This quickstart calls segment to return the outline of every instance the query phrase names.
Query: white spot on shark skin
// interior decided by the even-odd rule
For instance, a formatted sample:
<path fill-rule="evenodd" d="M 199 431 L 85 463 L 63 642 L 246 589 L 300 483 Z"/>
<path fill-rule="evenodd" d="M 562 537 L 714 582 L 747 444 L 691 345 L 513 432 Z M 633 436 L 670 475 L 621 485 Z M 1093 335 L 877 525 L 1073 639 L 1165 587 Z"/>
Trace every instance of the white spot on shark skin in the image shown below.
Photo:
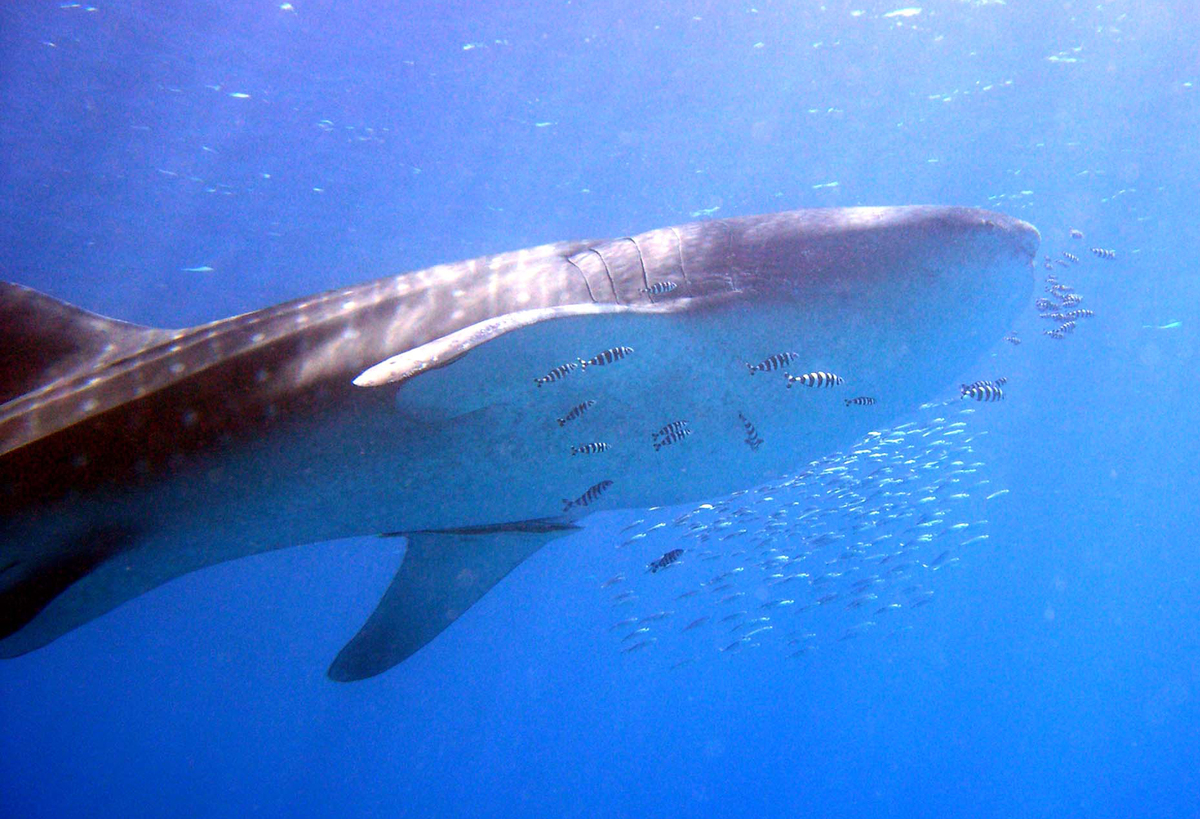
<path fill-rule="evenodd" d="M 83 413 L 90 413 L 97 409 L 98 405 L 97 399 L 89 398 L 81 404 L 80 411 Z"/>
<path fill-rule="evenodd" d="M 357 305 L 353 300 L 348 300 L 341 305 L 341 310 L 346 311 L 353 310 Z"/>
<path fill-rule="evenodd" d="M 175 362 L 170 365 L 169 369 L 171 373 L 175 375 L 179 375 L 183 373 L 186 369 L 185 365 L 180 362 Z"/>
<path fill-rule="evenodd" d="M 265 334 L 261 332 L 258 332 L 253 334 L 250 338 L 251 343 L 257 344 L 262 342 L 265 338 Z"/>

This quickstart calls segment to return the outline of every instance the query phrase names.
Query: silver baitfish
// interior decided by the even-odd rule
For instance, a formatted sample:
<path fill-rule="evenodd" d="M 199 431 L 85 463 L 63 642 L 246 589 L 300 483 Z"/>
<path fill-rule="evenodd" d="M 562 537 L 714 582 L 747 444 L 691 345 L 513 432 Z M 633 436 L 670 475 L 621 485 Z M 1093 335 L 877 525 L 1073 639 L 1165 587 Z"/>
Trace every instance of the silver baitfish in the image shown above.
<path fill-rule="evenodd" d="M 604 452 L 610 449 L 610 444 L 603 442 L 590 442 L 571 447 L 571 455 L 586 454 L 595 454 Z"/>
<path fill-rule="evenodd" d="M 787 380 L 787 386 L 790 388 L 795 383 L 800 383 L 806 386 L 826 387 L 830 387 L 844 383 L 844 379 L 837 375 L 825 372 L 813 372 L 794 377 L 791 373 L 785 373 Z"/>
<path fill-rule="evenodd" d="M 777 370 L 798 359 L 799 355 L 794 352 L 782 352 L 770 355 L 762 361 L 755 365 L 745 362 L 745 365 L 748 369 L 751 375 L 758 371 L 772 371 Z"/>
<path fill-rule="evenodd" d="M 568 362 L 554 368 L 543 376 L 534 379 L 535 384 L 540 387 L 544 384 L 558 381 L 577 368 L 579 364 L 575 362 Z"/>
<path fill-rule="evenodd" d="M 557 419 L 559 427 L 565 426 L 567 422 L 575 420 L 579 418 L 590 408 L 595 405 L 596 400 L 590 399 L 576 405 L 569 410 L 564 416 Z"/>
<path fill-rule="evenodd" d="M 563 511 L 565 512 L 574 507 L 585 507 L 596 500 L 609 488 L 613 485 L 613 481 L 609 480 L 603 480 L 587 489 L 583 494 L 574 500 L 563 499 L 564 506 Z"/>
<path fill-rule="evenodd" d="M 587 361 L 580 359 L 580 366 L 585 369 L 589 366 L 602 366 L 624 358 L 634 352 L 634 348 L 627 346 L 618 346 L 603 351 L 597 354 Z"/>

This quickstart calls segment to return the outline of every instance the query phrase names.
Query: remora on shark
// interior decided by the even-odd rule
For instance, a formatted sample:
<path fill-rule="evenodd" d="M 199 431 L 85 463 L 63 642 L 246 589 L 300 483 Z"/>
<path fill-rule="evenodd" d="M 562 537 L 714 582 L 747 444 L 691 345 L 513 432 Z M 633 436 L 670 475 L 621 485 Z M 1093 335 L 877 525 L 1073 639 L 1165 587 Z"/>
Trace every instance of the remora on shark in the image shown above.
<path fill-rule="evenodd" d="M 0 286 L 0 656 L 18 656 L 181 574 L 236 557 L 303 543 L 373 534 L 405 535 L 408 549 L 378 608 L 328 669 L 333 680 L 358 680 L 387 670 L 426 644 L 523 560 L 597 509 L 680 503 L 743 488 L 837 448 L 952 384 L 1003 333 L 1031 294 L 1038 232 L 1021 220 L 973 208 L 913 207 L 806 210 L 689 224 L 611 240 L 559 243 L 406 273 L 185 330 L 152 329 L 104 318 L 16 284 Z M 878 397 L 872 415 L 847 411 L 839 394 L 785 388 L 780 372 L 749 377 L 745 364 L 782 351 L 798 351 L 797 370 L 838 373 L 854 393 Z M 606 366 L 578 368 L 538 387 L 533 380 L 560 366 L 623 345 L 635 351 Z M 650 433 L 682 419 L 694 433 L 656 451 Z M 610 444 L 603 453 L 571 458 L 570 447 L 591 440 Z M 605 480 L 612 483 L 588 506 L 562 506 Z M 764 445 L 746 447 L 742 418 L 753 418 Z M 596 403 L 565 427 L 556 420 L 584 400 Z"/>

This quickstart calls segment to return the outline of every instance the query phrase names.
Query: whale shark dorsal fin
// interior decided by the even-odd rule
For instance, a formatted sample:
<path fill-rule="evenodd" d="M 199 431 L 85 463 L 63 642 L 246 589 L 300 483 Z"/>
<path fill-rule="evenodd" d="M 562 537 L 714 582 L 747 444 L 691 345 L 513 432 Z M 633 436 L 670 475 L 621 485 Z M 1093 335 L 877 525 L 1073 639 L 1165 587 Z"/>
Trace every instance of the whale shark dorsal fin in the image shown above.
<path fill-rule="evenodd" d="M 104 317 L 59 300 L 33 289 L 8 282 L 0 282 L 0 404 L 67 377 L 96 367 L 171 336 L 170 331 L 149 328 Z"/>
<path fill-rule="evenodd" d="M 327 672 L 334 681 L 356 681 L 380 674 L 412 655 L 452 623 L 506 575 L 545 544 L 580 528 L 562 517 L 457 529 L 398 533 L 407 538 L 407 548 L 399 570 L 378 605 L 356 636 L 341 650 Z"/>
<path fill-rule="evenodd" d="M 391 357 L 372 366 L 353 380 L 355 386 L 368 387 L 402 382 L 422 372 L 449 364 L 474 348 L 511 331 L 553 319 L 627 311 L 631 308 L 613 304 L 583 303 L 545 308 L 536 308 L 508 313 L 481 321 Z"/>

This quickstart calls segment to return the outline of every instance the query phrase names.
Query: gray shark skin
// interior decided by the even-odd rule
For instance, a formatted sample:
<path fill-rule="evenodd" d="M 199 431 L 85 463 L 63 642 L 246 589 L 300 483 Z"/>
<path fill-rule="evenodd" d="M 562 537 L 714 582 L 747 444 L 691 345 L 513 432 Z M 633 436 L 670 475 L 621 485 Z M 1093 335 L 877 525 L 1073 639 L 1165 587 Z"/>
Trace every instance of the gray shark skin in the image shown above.
<path fill-rule="evenodd" d="M 531 553 L 574 529 L 591 511 L 686 502 L 749 486 L 835 449 L 945 389 L 1003 334 L 1031 294 L 1038 231 L 1018 219 L 975 209 L 918 206 L 811 210 L 697 223 L 610 240 L 561 243 L 436 267 L 326 293 L 182 331 L 150 329 L 100 317 L 15 284 L 0 284 L 0 654 L 18 656 L 181 574 L 237 557 L 299 544 L 360 535 L 403 535 L 408 546 L 396 577 L 375 612 L 328 669 L 333 680 L 359 680 L 385 671 L 425 645 Z M 800 353 L 792 372 L 837 372 L 847 383 L 835 389 L 787 388 L 782 372 L 749 372 L 746 365 L 786 350 Z M 534 382 L 554 368 L 623 345 L 634 351 L 608 364 L 576 368 L 557 381 Z M 650 434 L 673 421 L 686 420 L 693 435 L 655 450 Z M 875 412 L 846 411 L 843 396 L 875 395 Z M 739 413 L 754 421 L 764 444 L 748 448 Z M 572 456 L 573 444 L 608 442 L 606 452 Z M 587 505 L 571 503 L 605 480 L 612 483 Z M 579 419 L 558 423 L 572 406 L 596 401 Z M 657 281 L 677 285 L 667 293 L 648 293 Z"/>

